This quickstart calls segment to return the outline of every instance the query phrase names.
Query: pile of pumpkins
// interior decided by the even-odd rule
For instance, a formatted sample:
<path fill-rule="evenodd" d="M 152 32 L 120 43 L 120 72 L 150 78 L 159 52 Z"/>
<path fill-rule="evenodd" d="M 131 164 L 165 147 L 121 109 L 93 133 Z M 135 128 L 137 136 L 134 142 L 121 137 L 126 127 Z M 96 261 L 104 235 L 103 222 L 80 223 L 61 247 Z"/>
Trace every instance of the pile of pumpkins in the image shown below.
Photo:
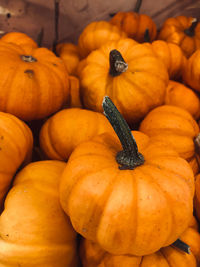
<path fill-rule="evenodd" d="M 154 22 L 149 16 L 135 12 L 118 12 L 108 21 L 95 21 L 86 26 L 80 35 L 78 44 L 66 43 L 58 44 L 54 53 L 50 48 L 38 47 L 37 43 L 24 33 L 12 32 L 5 34 L 0 40 L 0 243 L 0 267 L 79 267 L 194 267 L 200 265 L 200 237 L 198 219 L 200 223 L 200 130 L 199 126 L 200 112 L 200 23 L 196 18 L 181 16 L 166 19 L 159 32 Z"/>

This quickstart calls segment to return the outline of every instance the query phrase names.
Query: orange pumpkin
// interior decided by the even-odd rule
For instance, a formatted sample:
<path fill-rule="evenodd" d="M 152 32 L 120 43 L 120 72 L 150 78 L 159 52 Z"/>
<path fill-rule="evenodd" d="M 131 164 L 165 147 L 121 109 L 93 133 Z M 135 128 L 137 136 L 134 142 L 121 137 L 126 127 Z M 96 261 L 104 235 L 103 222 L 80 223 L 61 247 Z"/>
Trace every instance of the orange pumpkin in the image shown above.
<path fill-rule="evenodd" d="M 196 18 L 184 16 L 178 16 L 176 17 L 167 19 L 162 26 L 158 36 L 158 39 L 165 40 L 165 41 L 179 45 L 183 51 L 186 57 L 188 57 L 192 55 L 196 50 L 200 48 L 200 24 Z"/>
<path fill-rule="evenodd" d="M 172 105 L 180 107 L 187 110 L 195 119 L 199 118 L 200 112 L 200 101 L 198 96 L 194 91 L 183 84 L 181 83 L 170 80 L 166 91 L 165 100 L 165 104 L 168 105 Z"/>
<path fill-rule="evenodd" d="M 140 256 L 153 253 L 162 247 L 172 244 L 188 227 L 193 210 L 194 179 L 192 171 L 188 163 L 166 144 L 149 139 L 146 135 L 140 132 L 134 132 L 135 141 L 127 125 L 107 96 L 103 103 L 104 111 L 119 137 L 121 145 L 116 136 L 105 133 L 87 142 L 80 143 L 72 153 L 62 175 L 60 186 L 60 199 L 62 207 L 69 217 L 75 230 L 87 239 L 97 243 L 108 252 L 115 254 L 128 254 Z"/>
<path fill-rule="evenodd" d="M 13 44 L 6 43 L 2 41 L 0 44 L 0 55 L 1 59 L 0 64 L 0 111 L 11 113 L 24 120 L 33 120 L 43 118 L 57 111 L 67 102 L 69 94 L 69 86 L 68 75 L 65 68 L 64 63 L 49 50 L 45 48 L 38 48 L 33 50 L 31 54 L 27 54 L 20 46 Z"/>
<path fill-rule="evenodd" d="M 193 55 L 189 58 L 187 63 L 183 69 L 183 81 L 187 84 L 192 88 L 197 91 L 200 92 L 200 85 L 199 80 L 200 72 L 199 68 L 200 60 L 200 49 L 198 50 L 192 54 Z"/>
<path fill-rule="evenodd" d="M 94 21 L 87 25 L 82 32 L 79 37 L 78 41 L 78 45 L 79 51 L 81 58 L 85 58 L 92 51 L 99 48 L 107 42 L 113 40 L 118 40 L 126 37 L 126 34 L 117 27 L 118 26 L 113 25 L 106 21 Z"/>
<path fill-rule="evenodd" d="M 113 255 L 105 251 L 98 245 L 88 240 L 84 239 L 81 241 L 80 254 L 83 267 L 141 267 L 189 267 L 196 267 L 199 261 L 200 245 L 200 235 L 195 228 L 189 227 L 181 236 L 181 240 L 187 241 L 187 243 L 191 249 L 191 254 L 187 254 L 176 248 L 172 246 L 162 248 L 158 251 L 153 254 L 148 255 L 141 257 L 134 256 L 128 255 Z"/>
<path fill-rule="evenodd" d="M 198 173 L 195 177 L 195 192 L 194 205 L 196 214 L 199 221 L 200 221 L 200 173 Z"/>
<path fill-rule="evenodd" d="M 4 210 L 0 217 L 0 265 L 6 267 L 10 266 L 49 267 L 77 267 L 76 234 L 72 227 L 68 217 L 64 214 L 59 202 L 58 187 L 61 173 L 66 165 L 64 162 L 54 161 L 40 161 L 28 165 L 18 173 L 15 178 L 13 186 L 6 197 Z"/>
<path fill-rule="evenodd" d="M 140 120 L 153 108 L 162 104 L 164 100 L 167 85 L 169 80 L 167 71 L 164 65 L 154 54 L 150 46 L 139 44 L 129 38 L 109 43 L 97 50 L 92 52 L 86 59 L 80 75 L 81 93 L 83 99 L 83 103 L 86 108 L 91 109 L 95 111 L 102 112 L 102 101 L 105 95 L 110 96 L 115 104 L 119 107 L 119 110 L 126 120 L 131 124 Z"/>
<path fill-rule="evenodd" d="M 82 103 L 80 93 L 80 83 L 78 78 L 74 76 L 69 76 L 69 100 L 68 107 L 75 108 L 82 108 Z"/>
<path fill-rule="evenodd" d="M 70 75 L 75 75 L 78 64 L 80 60 L 79 51 L 77 45 L 70 43 L 61 43 L 56 46 L 56 50 L 61 59 L 63 60 L 67 70 Z"/>
<path fill-rule="evenodd" d="M 22 121 L 11 114 L 0 112 L 0 207 L 2 207 L 5 196 L 9 188 L 12 181 L 13 177 L 18 169 L 22 164 L 27 164 L 31 159 L 32 150 L 33 142 L 33 138 L 32 133 L 28 126 Z"/>
<path fill-rule="evenodd" d="M 38 47 L 37 43 L 31 38 L 26 34 L 21 32 L 9 32 L 2 36 L 0 40 L 7 43 L 11 43 L 16 44 L 20 46 L 27 52 L 31 51 L 33 49 Z"/>
<path fill-rule="evenodd" d="M 47 157 L 51 159 L 55 159 L 62 160 L 66 161 L 70 155 L 77 145 L 84 141 L 90 140 L 90 139 L 99 134 L 106 132 L 114 133 L 112 128 L 104 116 L 100 113 L 78 108 L 72 108 L 70 109 L 64 109 L 58 112 L 48 119 L 44 124 L 41 129 L 40 134 L 40 146 Z"/>
<path fill-rule="evenodd" d="M 143 41 L 144 43 L 144 38 L 146 30 L 148 30 L 150 41 L 153 41 L 156 37 L 157 33 L 157 29 L 156 25 L 150 16 L 143 14 L 139 14 L 135 12 L 130 11 L 128 12 L 119 12 L 112 17 L 110 21 L 110 23 L 117 26 L 120 30 L 124 31 L 127 35 L 127 37 L 132 38 L 137 41 L 142 43 Z"/>
<path fill-rule="evenodd" d="M 183 158 L 188 160 L 193 157 L 195 153 L 195 149 L 194 138 L 198 136 L 199 130 L 199 126 L 195 120 L 188 111 L 179 107 L 168 105 L 164 105 L 151 110 L 147 115 L 140 124 L 139 130 L 144 133 L 153 138 L 161 141 L 169 143 L 179 154 Z"/>
<path fill-rule="evenodd" d="M 162 61 L 166 67 L 167 68 L 170 79 L 177 79 L 181 77 L 183 69 L 183 67 L 186 63 L 187 62 L 186 58 L 183 53 L 181 49 L 178 45 L 171 43 L 166 42 L 162 40 L 157 40 L 153 42 L 152 41 L 151 46 L 152 48 L 155 53 Z"/>

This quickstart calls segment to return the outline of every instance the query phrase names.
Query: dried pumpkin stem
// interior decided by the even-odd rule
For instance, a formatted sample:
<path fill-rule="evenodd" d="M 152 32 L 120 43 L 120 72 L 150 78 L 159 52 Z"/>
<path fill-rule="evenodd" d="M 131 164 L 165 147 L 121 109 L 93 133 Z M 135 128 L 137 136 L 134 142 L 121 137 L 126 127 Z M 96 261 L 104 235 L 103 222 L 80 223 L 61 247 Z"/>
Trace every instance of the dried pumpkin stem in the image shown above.
<path fill-rule="evenodd" d="M 194 139 L 195 150 L 199 155 L 200 153 L 200 132 Z"/>
<path fill-rule="evenodd" d="M 110 67 L 109 74 L 114 77 L 119 75 L 127 70 L 128 66 L 128 65 L 124 60 L 121 54 L 118 50 L 115 49 L 110 51 L 109 59 L 110 63 Z"/>
<path fill-rule="evenodd" d="M 172 245 L 177 248 L 188 254 L 191 254 L 190 247 L 190 246 L 186 244 L 186 243 L 179 239 L 177 239 Z"/>
<path fill-rule="evenodd" d="M 134 8 L 134 12 L 139 13 L 142 2 L 142 0 L 137 0 L 136 4 Z"/>
<path fill-rule="evenodd" d="M 119 168 L 122 169 L 133 169 L 138 166 L 142 165 L 144 162 L 144 158 L 141 153 L 138 152 L 138 148 L 135 140 L 127 123 L 118 110 L 111 100 L 108 96 L 105 96 L 102 104 L 104 112 L 105 115 L 111 124 L 114 130 L 118 136 L 120 141 L 123 148 L 123 150 L 117 153 L 116 157 L 116 161 L 120 164 Z"/>
<path fill-rule="evenodd" d="M 144 35 L 144 42 L 146 42 L 150 43 L 150 38 L 149 29 L 146 29 Z"/>
<path fill-rule="evenodd" d="M 37 62 L 37 59 L 30 55 L 21 55 L 21 59 L 25 62 L 30 62 L 28 63 Z"/>
<path fill-rule="evenodd" d="M 184 30 L 185 34 L 186 34 L 191 37 L 193 37 L 195 34 L 195 29 L 198 23 L 198 19 L 194 18 L 190 27 Z"/>
<path fill-rule="evenodd" d="M 55 31 L 55 35 L 53 43 L 53 51 L 56 55 L 56 46 L 58 42 L 59 38 L 59 22 L 60 10 L 59 6 L 60 8 L 59 3 L 60 5 L 60 0 L 54 0 L 54 23 Z"/>

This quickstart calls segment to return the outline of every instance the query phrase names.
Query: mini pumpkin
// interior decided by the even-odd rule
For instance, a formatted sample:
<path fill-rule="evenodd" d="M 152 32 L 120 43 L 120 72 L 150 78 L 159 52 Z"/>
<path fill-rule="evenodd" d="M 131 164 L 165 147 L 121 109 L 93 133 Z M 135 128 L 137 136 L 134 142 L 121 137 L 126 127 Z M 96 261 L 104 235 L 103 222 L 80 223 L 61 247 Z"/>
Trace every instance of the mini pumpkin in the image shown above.
<path fill-rule="evenodd" d="M 158 56 L 167 68 L 170 79 L 177 79 L 181 77 L 182 75 L 183 68 L 187 61 L 181 49 L 178 45 L 171 43 L 166 42 L 162 40 L 156 40 L 151 43 L 151 46 L 156 55 Z"/>
<path fill-rule="evenodd" d="M 198 50 L 192 54 L 190 58 L 189 58 L 187 63 L 183 69 L 183 73 L 182 77 L 184 82 L 192 88 L 197 91 L 200 92 L 200 85 L 199 80 L 200 72 L 199 68 L 200 60 L 200 49 Z"/>
<path fill-rule="evenodd" d="M 179 267 L 177 266 L 186 267 L 196 267 L 199 258 L 200 246 L 200 236 L 197 230 L 190 227 L 181 235 L 181 240 L 187 240 L 187 244 L 191 247 L 191 253 L 187 254 L 178 249 L 172 245 L 167 247 L 162 248 L 158 251 L 152 254 L 140 257 L 128 255 L 113 255 L 103 250 L 99 245 L 92 242 L 90 240 L 82 239 L 81 244 L 80 250 L 81 260 L 84 267 L 138 267 Z"/>
<path fill-rule="evenodd" d="M 196 18 L 184 16 L 178 16 L 176 17 L 167 19 L 162 26 L 158 36 L 158 39 L 165 40 L 165 41 L 179 45 L 183 51 L 186 57 L 190 57 L 196 50 L 200 48 L 200 24 Z"/>
<path fill-rule="evenodd" d="M 156 25 L 150 16 L 149 16 L 145 14 L 139 14 L 136 12 L 130 11 L 128 12 L 118 12 L 111 18 L 110 23 L 117 26 L 120 30 L 124 31 L 127 35 L 127 37 L 132 38 L 137 41 L 141 43 L 144 42 L 145 38 L 144 40 L 146 30 L 148 30 L 149 36 L 150 41 L 153 41 L 156 37 L 157 33 L 157 29 Z"/>
<path fill-rule="evenodd" d="M 158 140 L 162 140 L 164 142 L 168 142 L 179 154 L 182 158 L 189 160 L 194 156 L 195 152 L 195 147 L 194 138 L 198 137 L 199 131 L 199 127 L 197 123 L 194 119 L 189 112 L 182 108 L 170 105 L 163 105 L 150 111 L 140 124 L 139 130 L 144 133 L 153 138 Z"/>
<path fill-rule="evenodd" d="M 90 140 L 95 136 L 102 133 L 106 132 L 115 133 L 109 123 L 103 115 L 97 112 L 92 111 L 84 109 L 76 108 L 71 108 L 69 109 L 64 109 L 58 112 L 49 118 L 44 124 L 41 129 L 40 134 L 40 146 L 46 156 L 51 159 L 55 159 L 62 160 L 66 161 L 70 155 L 77 145 L 84 141 Z"/>
<path fill-rule="evenodd" d="M 80 83 L 78 78 L 74 76 L 69 76 L 69 100 L 68 107 L 73 108 L 82 108 L 82 103 L 80 93 Z"/>
<path fill-rule="evenodd" d="M 59 200 L 58 188 L 61 174 L 66 164 L 58 161 L 42 161 L 29 164 L 16 175 L 13 185 L 6 198 L 4 210 L 0 217 L 0 265 L 5 267 L 14 266 L 45 267 L 76 267 L 78 258 L 76 247 L 76 234 L 71 225 L 70 221 L 61 208 Z"/>
<path fill-rule="evenodd" d="M 151 109 L 162 104 L 164 100 L 166 90 L 169 79 L 166 67 L 164 65 L 155 55 L 151 47 L 144 44 L 139 44 L 129 38 L 128 38 L 117 41 L 108 43 L 97 50 L 92 52 L 86 59 L 80 75 L 81 94 L 83 99 L 83 103 L 86 108 L 91 109 L 95 111 L 102 112 L 102 101 L 105 95 L 110 96 L 115 105 L 117 105 L 121 114 L 122 114 L 129 124 L 140 121 Z"/>
<path fill-rule="evenodd" d="M 135 131 L 133 137 L 124 119 L 116 109 L 109 97 L 105 97 L 103 104 L 105 114 L 113 126 L 122 144 L 120 144 L 116 136 L 105 133 L 87 142 L 80 143 L 72 153 L 62 175 L 60 186 L 60 199 L 62 207 L 69 217 L 75 230 L 87 239 L 97 243 L 105 250 L 114 254 L 128 254 L 140 256 L 153 253 L 163 247 L 171 244 L 188 228 L 193 210 L 194 179 L 192 170 L 187 162 L 178 156 L 177 152 L 165 143 L 151 140 L 145 134 Z"/>
<path fill-rule="evenodd" d="M 29 52 L 33 49 L 38 47 L 37 43 L 31 38 L 26 34 L 21 32 L 9 32 L 2 36 L 0 40 L 7 43 L 11 43 L 16 44 L 22 47 L 22 48 L 27 51 L 25 52 Z"/>
<path fill-rule="evenodd" d="M 80 60 L 79 51 L 77 45 L 70 43 L 61 43 L 56 46 L 56 49 L 57 53 L 64 62 L 65 65 L 67 70 L 70 75 L 75 75 L 78 64 Z"/>
<path fill-rule="evenodd" d="M 89 23 L 84 29 L 80 35 L 78 41 L 78 45 L 79 51 L 81 58 L 83 58 L 87 57 L 90 52 L 94 50 L 99 48 L 107 42 L 113 40 L 118 40 L 122 38 L 125 38 L 126 36 L 125 32 L 121 31 L 117 26 L 113 25 L 106 21 L 96 21 Z"/>
<path fill-rule="evenodd" d="M 190 88 L 186 86 L 182 83 L 170 80 L 166 91 L 165 99 L 164 103 L 167 105 L 172 105 L 180 107 L 187 110 L 195 119 L 198 119 L 200 114 L 200 103 L 199 96 Z"/>
<path fill-rule="evenodd" d="M 33 138 L 32 133 L 28 126 L 22 121 L 13 115 L 6 113 L 0 112 L 0 208 L 2 208 L 5 195 L 8 191 L 14 176 L 19 167 L 28 163 L 31 159 L 33 143 Z"/>
<path fill-rule="evenodd" d="M 31 54 L 27 54 L 20 46 L 2 41 L 0 44 L 0 55 L 1 59 L 0 64 L 0 111 L 11 113 L 23 120 L 34 120 L 43 118 L 59 110 L 67 102 L 69 95 L 69 85 L 68 76 L 63 61 L 55 56 L 53 52 L 45 48 L 41 48 L 33 49 Z"/>

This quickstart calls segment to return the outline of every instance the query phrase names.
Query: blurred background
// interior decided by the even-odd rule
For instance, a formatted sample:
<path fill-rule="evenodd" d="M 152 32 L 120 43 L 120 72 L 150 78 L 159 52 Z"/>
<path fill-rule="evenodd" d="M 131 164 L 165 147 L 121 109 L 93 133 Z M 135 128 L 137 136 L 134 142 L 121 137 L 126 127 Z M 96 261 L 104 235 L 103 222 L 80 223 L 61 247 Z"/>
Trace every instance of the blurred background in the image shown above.
<path fill-rule="evenodd" d="M 55 24 L 55 5 L 56 1 L 59 6 L 59 16 L 58 35 L 59 41 L 76 42 L 78 37 L 85 26 L 90 22 L 96 20 L 109 20 L 112 15 L 113 14 L 119 11 L 129 11 L 133 10 L 136 2 L 136 0 L 111 0 L 107 1 L 99 0 L 0 0 L 0 36 L 7 32 L 14 31 L 20 31 L 25 33 L 37 41 L 38 36 L 43 32 L 43 41 L 42 46 L 50 47 L 53 42 L 55 31 L 54 32 Z M 196 17 L 200 19 L 200 0 L 159 0 L 155 1 L 149 0 L 143 0 L 141 7 L 140 12 L 151 16 L 159 28 L 164 20 L 165 19 L 170 16 L 176 16 L 181 14 Z"/>

